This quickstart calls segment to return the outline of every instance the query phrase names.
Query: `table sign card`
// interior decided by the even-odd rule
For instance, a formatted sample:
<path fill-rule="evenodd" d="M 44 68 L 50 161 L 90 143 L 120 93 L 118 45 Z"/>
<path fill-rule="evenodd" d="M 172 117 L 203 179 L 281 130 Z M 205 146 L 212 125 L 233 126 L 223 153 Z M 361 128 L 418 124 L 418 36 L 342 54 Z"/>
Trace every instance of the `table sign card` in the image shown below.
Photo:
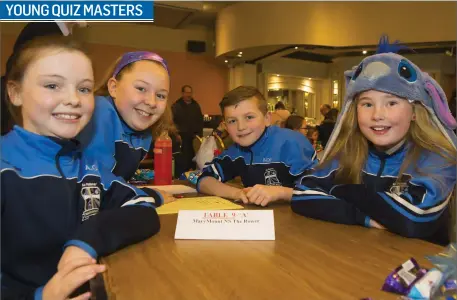
<path fill-rule="evenodd" d="M 163 205 L 157 208 L 156 210 L 159 215 L 170 214 L 176 214 L 183 210 L 207 211 L 208 210 L 227 210 L 244 209 L 244 207 L 231 201 L 215 196 L 206 196 L 202 197 L 197 197 L 178 199 L 177 200 Z"/>
<path fill-rule="evenodd" d="M 178 214 L 177 224 L 175 234 L 175 239 L 217 240 L 275 240 L 275 234 L 273 210 L 180 210 Z"/>

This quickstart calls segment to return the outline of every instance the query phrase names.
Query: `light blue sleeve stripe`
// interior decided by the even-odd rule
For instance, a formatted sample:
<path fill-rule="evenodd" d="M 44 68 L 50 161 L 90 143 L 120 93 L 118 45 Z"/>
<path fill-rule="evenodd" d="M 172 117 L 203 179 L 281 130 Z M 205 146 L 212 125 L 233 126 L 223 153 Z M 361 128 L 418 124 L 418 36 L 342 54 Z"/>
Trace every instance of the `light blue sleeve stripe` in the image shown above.
<path fill-rule="evenodd" d="M 42 300 L 43 296 L 43 292 L 44 286 L 42 286 L 38 288 L 35 291 L 34 296 L 34 300 Z"/>
<path fill-rule="evenodd" d="M 384 193 L 378 192 L 379 195 L 391 206 L 398 212 L 401 214 L 405 217 L 415 222 L 422 222 L 424 223 L 433 221 L 439 218 L 445 210 L 446 209 L 443 209 L 430 216 L 416 216 L 407 211 L 407 210 L 399 205 L 394 201 L 387 195 Z"/>
<path fill-rule="evenodd" d="M 203 177 L 204 178 L 200 178 L 197 180 L 196 189 L 198 193 L 201 193 L 200 190 L 199 186 L 200 184 L 201 179 L 205 178 Z"/>
<path fill-rule="evenodd" d="M 370 217 L 366 216 L 365 218 L 364 225 L 366 227 L 371 228 L 370 223 Z"/>
<path fill-rule="evenodd" d="M 164 204 L 165 204 L 164 201 L 163 195 L 159 192 L 158 193 L 159 197 L 161 201 L 161 203 L 157 206 L 160 206 Z"/>
<path fill-rule="evenodd" d="M 140 203 L 134 204 L 132 205 L 141 206 L 148 207 L 156 209 L 157 208 L 150 203 L 144 202 L 145 203 Z"/>
<path fill-rule="evenodd" d="M 304 195 L 293 195 L 292 197 L 292 201 L 301 201 L 320 200 L 335 200 L 344 201 L 332 196 L 328 196 Z"/>
<path fill-rule="evenodd" d="M 217 169 L 219 173 L 219 175 L 221 178 L 221 182 L 225 182 L 224 172 L 223 171 L 220 165 L 221 164 L 218 164 L 217 162 L 215 163 L 214 164 Z"/>
<path fill-rule="evenodd" d="M 64 244 L 64 249 L 69 246 L 75 246 L 80 248 L 88 253 L 92 258 L 97 259 L 98 256 L 97 253 L 93 247 L 92 247 L 88 244 L 82 241 L 78 240 L 70 240 Z"/>

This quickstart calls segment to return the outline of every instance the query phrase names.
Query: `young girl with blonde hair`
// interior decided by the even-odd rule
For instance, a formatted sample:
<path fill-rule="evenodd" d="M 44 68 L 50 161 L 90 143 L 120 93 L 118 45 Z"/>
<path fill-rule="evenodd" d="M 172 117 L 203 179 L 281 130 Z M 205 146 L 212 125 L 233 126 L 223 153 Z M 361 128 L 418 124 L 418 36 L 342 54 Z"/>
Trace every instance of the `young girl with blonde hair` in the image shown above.
<path fill-rule="evenodd" d="M 343 108 L 326 148 L 322 163 L 310 174 L 304 176 L 294 189 L 291 207 L 296 213 L 313 218 L 348 224 L 355 224 L 385 229 L 407 237 L 421 238 L 445 244 L 448 240 L 449 212 L 449 202 L 456 183 L 456 152 L 457 138 L 453 131 L 457 125 L 449 110 L 444 92 L 436 81 L 406 58 L 391 52 L 387 39 L 382 39 L 377 54 L 365 58 L 357 68 L 346 72 L 346 93 Z"/>
<path fill-rule="evenodd" d="M 87 282 L 106 269 L 97 263 L 97 259 L 150 237 L 159 231 L 160 223 L 155 207 L 163 202 L 159 194 L 151 192 L 152 198 L 115 176 L 99 162 L 99 157 L 88 152 L 82 152 L 79 143 L 74 137 L 89 123 L 94 107 L 92 62 L 82 48 L 67 38 L 38 38 L 25 46 L 12 57 L 6 85 L 10 105 L 14 106 L 18 124 L 6 135 L 1 138 L 1 224 L 2 228 L 1 245 L 2 260 L 1 283 L 2 299 L 49 299 L 54 300 L 73 299 L 82 300 L 91 298 Z"/>

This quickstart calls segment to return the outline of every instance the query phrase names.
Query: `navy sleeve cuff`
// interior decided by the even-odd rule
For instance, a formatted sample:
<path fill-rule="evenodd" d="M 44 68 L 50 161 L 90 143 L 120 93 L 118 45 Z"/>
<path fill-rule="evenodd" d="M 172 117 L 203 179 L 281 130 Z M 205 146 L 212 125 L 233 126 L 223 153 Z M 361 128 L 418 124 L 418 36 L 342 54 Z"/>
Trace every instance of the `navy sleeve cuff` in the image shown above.
<path fill-rule="evenodd" d="M 370 217 L 366 216 L 365 219 L 364 223 L 365 227 L 371 228 L 370 223 Z"/>
<path fill-rule="evenodd" d="M 43 292 L 44 286 L 40 287 L 35 290 L 34 296 L 34 300 L 42 300 L 43 298 Z"/>
<path fill-rule="evenodd" d="M 198 193 L 201 193 L 200 188 L 200 183 L 203 178 L 207 177 L 208 176 L 201 177 L 201 175 L 198 179 L 195 187 Z"/>
<path fill-rule="evenodd" d="M 88 253 L 92 258 L 97 259 L 98 256 L 97 253 L 93 247 L 92 247 L 88 244 L 82 241 L 78 240 L 70 240 L 64 244 L 64 249 L 69 246 L 75 246 L 80 248 Z"/>
<path fill-rule="evenodd" d="M 164 199 L 160 192 L 157 191 L 153 189 L 147 188 L 139 188 L 149 196 L 155 199 L 155 206 L 158 207 L 164 204 Z M 158 189 L 160 189 L 160 188 L 158 185 Z"/>

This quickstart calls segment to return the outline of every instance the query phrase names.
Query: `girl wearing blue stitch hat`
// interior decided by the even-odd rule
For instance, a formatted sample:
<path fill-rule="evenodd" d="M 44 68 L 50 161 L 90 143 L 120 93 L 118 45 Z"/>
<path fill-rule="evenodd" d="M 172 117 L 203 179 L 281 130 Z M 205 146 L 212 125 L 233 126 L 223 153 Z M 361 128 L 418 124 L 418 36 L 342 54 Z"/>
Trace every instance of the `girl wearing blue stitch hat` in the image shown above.
<path fill-rule="evenodd" d="M 173 129 L 170 104 L 168 98 L 170 87 L 170 80 L 169 71 L 166 61 L 156 53 L 144 51 L 127 52 L 120 57 L 109 71 L 105 79 L 95 92 L 96 96 L 94 115 L 91 122 L 81 134 L 79 138 L 85 146 L 85 151 L 97 155 L 114 174 L 122 177 L 126 180 L 130 180 L 135 173 L 141 161 L 149 151 L 153 139 L 165 131 Z M 170 195 L 163 193 L 165 201 L 174 200 Z"/>
<path fill-rule="evenodd" d="M 325 150 L 322 162 L 309 175 L 305 175 L 295 187 L 292 200 L 292 208 L 294 212 L 308 217 L 346 224 L 355 224 L 389 230 L 406 237 L 420 238 L 440 243 L 447 243 L 450 220 L 449 202 L 456 183 L 456 157 L 457 138 L 453 131 L 457 124 L 450 112 L 445 95 L 439 84 L 405 57 L 392 52 L 400 49 L 398 44 L 389 45 L 387 37 L 382 37 L 377 54 L 367 57 L 354 69 L 346 72 L 346 93 L 343 108 Z"/>

